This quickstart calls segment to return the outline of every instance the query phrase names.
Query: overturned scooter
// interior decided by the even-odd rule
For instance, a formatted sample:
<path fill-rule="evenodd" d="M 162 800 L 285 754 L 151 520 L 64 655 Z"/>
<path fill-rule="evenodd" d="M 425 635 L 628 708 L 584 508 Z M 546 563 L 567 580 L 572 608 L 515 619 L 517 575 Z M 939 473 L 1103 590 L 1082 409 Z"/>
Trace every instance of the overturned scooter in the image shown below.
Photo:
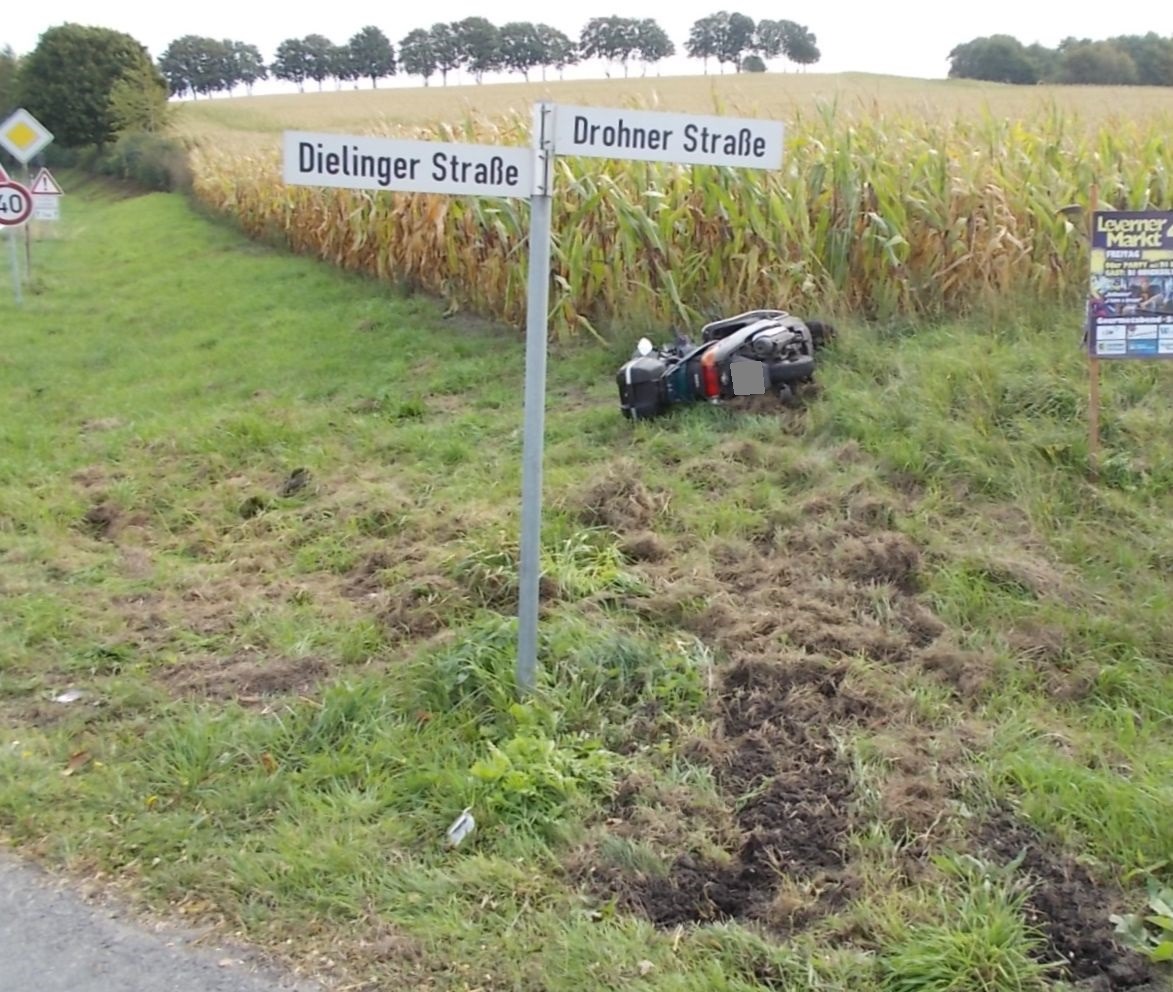
<path fill-rule="evenodd" d="M 813 381 L 816 354 L 834 337 L 834 327 L 819 320 L 804 321 L 782 310 L 755 310 L 704 325 L 699 345 L 679 333 L 673 343 L 657 349 L 646 337 L 641 339 L 632 358 L 621 367 L 617 375 L 622 414 L 628 419 L 639 420 L 656 417 L 678 404 L 701 401 L 717 403 L 731 398 L 772 393 L 784 400 L 793 396 L 799 385 Z"/>

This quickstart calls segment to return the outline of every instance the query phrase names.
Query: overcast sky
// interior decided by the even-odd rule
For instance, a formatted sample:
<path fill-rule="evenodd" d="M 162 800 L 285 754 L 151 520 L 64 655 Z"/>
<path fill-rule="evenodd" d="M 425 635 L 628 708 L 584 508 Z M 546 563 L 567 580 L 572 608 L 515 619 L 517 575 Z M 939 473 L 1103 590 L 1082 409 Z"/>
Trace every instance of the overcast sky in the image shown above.
<path fill-rule="evenodd" d="M 24 0 L 6 5 L 0 24 L 0 47 L 8 43 L 19 53 L 30 52 L 45 29 L 69 21 L 118 29 L 136 37 L 156 58 L 172 39 L 188 33 L 256 44 L 268 62 L 280 40 L 320 32 L 340 44 L 368 23 L 380 27 L 395 43 L 413 28 L 480 15 L 498 24 L 511 20 L 546 22 L 575 38 L 590 16 L 618 15 L 657 18 L 681 51 L 692 22 L 719 9 L 742 12 L 753 18 L 786 18 L 804 24 L 815 34 L 823 56 L 815 72 L 860 71 L 935 78 L 947 75 L 949 50 L 957 43 L 988 34 L 1008 33 L 1025 42 L 1053 46 L 1066 36 L 1102 38 L 1115 34 L 1155 32 L 1173 35 L 1173 19 L 1158 5 L 1140 5 L 1118 19 L 1107 6 L 1082 0 L 1057 5 L 1036 0 L 995 0 L 959 4 L 929 0 L 824 0 L 794 4 L 745 0 L 675 0 L 658 3 L 636 0 L 612 5 L 568 7 L 539 0 L 499 0 L 492 6 L 456 0 L 434 0 L 418 7 L 365 0 L 351 0 L 337 7 L 306 4 L 271 5 L 245 0 L 202 0 L 193 4 L 145 3 L 141 0 L 54 0 L 44 5 Z M 679 57 L 663 62 L 658 70 L 665 75 L 699 71 L 699 63 Z"/>

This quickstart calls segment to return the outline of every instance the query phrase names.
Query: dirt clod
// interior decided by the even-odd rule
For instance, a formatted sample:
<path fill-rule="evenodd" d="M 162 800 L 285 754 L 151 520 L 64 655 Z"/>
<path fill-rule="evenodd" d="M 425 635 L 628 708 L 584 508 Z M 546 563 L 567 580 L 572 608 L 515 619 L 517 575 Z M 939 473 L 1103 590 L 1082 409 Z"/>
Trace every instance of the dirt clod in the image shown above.
<path fill-rule="evenodd" d="M 622 463 L 609 474 L 589 488 L 581 499 L 576 513 L 582 521 L 590 526 L 604 526 L 623 533 L 649 529 L 655 518 L 667 508 L 667 494 L 652 492 L 638 477 L 638 469 L 633 465 Z"/>
<path fill-rule="evenodd" d="M 1052 851 L 1042 837 L 1007 811 L 1000 811 L 982 825 L 976 840 L 980 850 L 1006 864 L 1021 856 L 1020 870 L 1035 884 L 1027 901 L 1028 922 L 1041 929 L 1047 940 L 1043 960 L 1063 962 L 1064 977 L 1109 992 L 1139 988 L 1157 983 L 1155 971 L 1138 953 L 1119 944 L 1114 938 L 1109 916 L 1119 896 L 1093 878 L 1086 868 L 1067 857 Z"/>
<path fill-rule="evenodd" d="M 103 502 L 91 506 L 83 516 L 83 524 L 90 533 L 97 537 L 111 537 L 115 533 L 122 518 L 122 511 L 114 503 Z"/>
<path fill-rule="evenodd" d="M 890 583 L 902 591 L 910 593 L 917 590 L 919 582 L 920 552 L 904 534 L 881 531 L 861 537 L 845 539 L 836 549 L 834 562 L 841 574 L 855 581 L 863 583 Z"/>

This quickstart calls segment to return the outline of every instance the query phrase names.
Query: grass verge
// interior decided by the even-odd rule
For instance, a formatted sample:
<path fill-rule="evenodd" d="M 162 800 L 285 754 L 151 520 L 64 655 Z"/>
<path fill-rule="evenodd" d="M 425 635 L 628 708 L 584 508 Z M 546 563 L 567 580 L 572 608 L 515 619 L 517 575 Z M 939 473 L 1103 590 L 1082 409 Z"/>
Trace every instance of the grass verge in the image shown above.
<path fill-rule="evenodd" d="M 1096 988 L 1162 987 L 1169 975 L 1124 944 L 1108 918 L 1144 908 L 1147 883 L 1169 884 L 1173 851 L 1170 640 L 1170 381 L 1163 366 L 1111 368 L 1105 379 L 1105 472 L 1089 484 L 1077 317 L 1024 310 L 1016 320 L 897 331 L 848 326 L 801 409 L 689 409 L 658 423 L 630 426 L 617 415 L 612 374 L 625 350 L 557 345 L 550 360 L 541 691 L 519 703 L 512 686 L 523 341 L 492 325 L 444 319 L 435 304 L 257 246 L 192 214 L 178 196 L 110 197 L 97 184 L 71 191 L 60 236 L 34 244 L 34 286 L 21 309 L 1 300 L 4 461 L 0 463 L 0 577 L 8 621 L 0 632 L 0 833 L 32 857 L 117 884 L 148 908 L 218 922 L 337 987 L 735 989 L 1025 989 L 1089 982 Z M 444 829 L 467 807 L 479 825 L 458 849 L 444 846 Z"/>

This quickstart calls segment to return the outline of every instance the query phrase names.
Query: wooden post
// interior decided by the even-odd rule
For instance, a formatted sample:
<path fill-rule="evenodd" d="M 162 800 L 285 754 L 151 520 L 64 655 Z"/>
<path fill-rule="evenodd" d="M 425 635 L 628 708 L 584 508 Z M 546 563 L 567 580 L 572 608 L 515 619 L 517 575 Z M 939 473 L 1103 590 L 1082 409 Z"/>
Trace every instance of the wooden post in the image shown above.
<path fill-rule="evenodd" d="M 1089 348 L 1089 456 L 1091 479 L 1098 480 L 1099 474 L 1100 424 L 1100 360 Z M 1094 237 L 1094 217 L 1099 208 L 1098 193 L 1098 185 L 1093 185 L 1090 190 L 1088 232 L 1089 230 L 1089 258 Z M 1091 318 L 1089 310 L 1089 323 Z M 1089 345 L 1091 340 L 1089 333 Z"/>

